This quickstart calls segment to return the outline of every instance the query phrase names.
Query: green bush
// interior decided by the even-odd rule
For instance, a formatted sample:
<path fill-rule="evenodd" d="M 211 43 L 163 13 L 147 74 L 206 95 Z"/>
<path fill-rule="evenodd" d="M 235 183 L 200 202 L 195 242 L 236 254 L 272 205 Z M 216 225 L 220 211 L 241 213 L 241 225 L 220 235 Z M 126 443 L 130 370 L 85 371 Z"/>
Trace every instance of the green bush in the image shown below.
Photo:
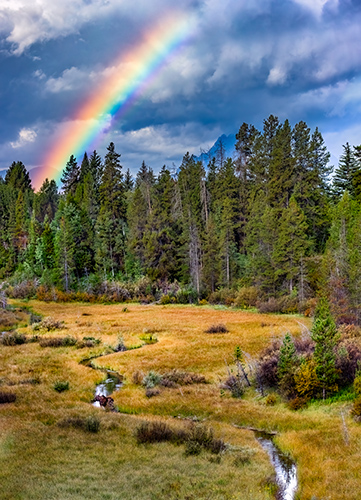
<path fill-rule="evenodd" d="M 361 396 L 360 396 L 355 399 L 353 406 L 351 410 L 351 414 L 356 421 L 360 422 L 361 420 Z"/>
<path fill-rule="evenodd" d="M 149 372 L 143 379 L 142 384 L 148 389 L 154 388 L 157 385 L 161 382 L 162 376 L 159 374 L 153 371 L 149 371 Z"/>
<path fill-rule="evenodd" d="M 53 386 L 54 390 L 60 393 L 61 392 L 63 392 L 69 390 L 69 382 L 61 381 L 56 381 Z"/>
<path fill-rule="evenodd" d="M 89 432 L 95 433 L 99 432 L 100 428 L 100 419 L 96 416 L 90 415 L 92 416 L 88 416 L 85 421 L 85 429 Z"/>
<path fill-rule="evenodd" d="M 277 398 L 275 394 L 273 393 L 269 393 L 271 394 L 268 394 L 265 400 L 265 404 L 269 406 L 274 406 L 276 404 L 277 400 Z"/>
<path fill-rule="evenodd" d="M 195 456 L 200 454 L 202 450 L 202 448 L 201 444 L 196 441 L 192 440 L 187 440 L 185 446 L 185 455 L 188 456 Z"/>
<path fill-rule="evenodd" d="M 236 295 L 234 301 L 234 306 L 238 307 L 243 308 L 255 307 L 259 298 L 259 290 L 255 287 L 244 287 L 239 290 Z"/>

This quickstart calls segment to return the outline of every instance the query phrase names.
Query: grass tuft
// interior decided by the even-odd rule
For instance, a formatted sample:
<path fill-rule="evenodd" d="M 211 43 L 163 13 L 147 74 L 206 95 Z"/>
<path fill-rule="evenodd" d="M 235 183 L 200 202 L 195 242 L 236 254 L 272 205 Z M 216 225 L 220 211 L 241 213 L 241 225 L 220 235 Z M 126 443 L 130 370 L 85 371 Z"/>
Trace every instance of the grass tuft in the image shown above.
<path fill-rule="evenodd" d="M 205 333 L 213 334 L 222 333 L 228 333 L 229 331 L 225 325 L 221 323 L 217 324 L 214 324 L 209 326 L 205 331 Z"/>

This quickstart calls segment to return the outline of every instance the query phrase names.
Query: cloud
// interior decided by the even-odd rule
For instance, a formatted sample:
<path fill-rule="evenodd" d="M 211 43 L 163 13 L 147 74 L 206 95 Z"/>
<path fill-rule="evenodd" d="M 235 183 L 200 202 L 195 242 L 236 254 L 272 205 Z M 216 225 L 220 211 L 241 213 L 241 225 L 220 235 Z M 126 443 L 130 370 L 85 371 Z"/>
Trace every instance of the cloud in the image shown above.
<path fill-rule="evenodd" d="M 17 141 L 11 142 L 10 143 L 10 144 L 13 149 L 17 149 L 22 147 L 26 144 L 28 143 L 32 143 L 36 140 L 37 136 L 37 132 L 34 129 L 24 128 L 19 132 Z"/>
<path fill-rule="evenodd" d="M 327 3 L 330 6 L 334 7 L 338 5 L 338 0 L 292 0 L 296 3 L 308 9 L 313 12 L 316 16 L 321 16 L 323 10 Z"/>
<path fill-rule="evenodd" d="M 169 5 L 166 0 L 152 0 L 152 2 L 141 0 L 135 3 L 128 0 L 63 0 L 59 1 L 49 0 L 39 0 L 35 3 L 31 0 L 1 0 L 0 5 L 1 9 L 0 30 L 6 34 L 6 41 L 11 44 L 13 53 L 19 55 L 36 42 L 42 42 L 78 33 L 84 25 L 118 16 L 139 21 L 145 21 L 159 17 L 159 12 L 170 10 Z M 182 0 L 182 6 L 185 10 L 192 5 L 193 0 Z"/>

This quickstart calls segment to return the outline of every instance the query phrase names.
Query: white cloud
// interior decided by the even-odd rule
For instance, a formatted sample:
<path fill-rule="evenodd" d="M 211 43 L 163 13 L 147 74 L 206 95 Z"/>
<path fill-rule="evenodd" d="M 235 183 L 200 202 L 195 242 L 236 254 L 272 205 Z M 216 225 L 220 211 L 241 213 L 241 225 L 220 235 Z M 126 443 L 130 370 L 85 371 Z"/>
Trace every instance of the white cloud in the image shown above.
<path fill-rule="evenodd" d="M 13 149 L 17 149 L 22 147 L 28 143 L 31 143 L 35 141 L 37 137 L 37 133 L 34 129 L 24 128 L 19 132 L 17 141 L 13 142 L 10 142 L 10 144 Z"/>
<path fill-rule="evenodd" d="M 21 54 L 29 47 L 36 42 L 45 41 L 79 32 L 83 25 L 89 22 L 97 22 L 106 18 L 111 18 L 118 14 L 124 18 L 133 18 L 141 22 L 160 17 L 158 12 L 165 12 L 170 10 L 169 3 L 165 0 L 155 0 L 151 2 L 144 0 L 139 0 L 135 3 L 129 0 L 42 0 L 0 0 L 0 30 L 6 35 L 6 41 L 12 45 L 14 54 Z M 179 7 L 187 11 L 193 0 L 183 0 Z"/>
<path fill-rule="evenodd" d="M 273 67 L 270 71 L 267 79 L 267 83 L 270 85 L 281 85 L 285 83 L 287 76 L 287 74 L 284 68 L 275 66 L 277 67 Z"/>
<path fill-rule="evenodd" d="M 323 10 L 326 5 L 326 4 L 334 8 L 334 7 L 338 5 L 338 0 L 292 0 L 296 3 L 312 11 L 318 17 L 322 15 Z"/>

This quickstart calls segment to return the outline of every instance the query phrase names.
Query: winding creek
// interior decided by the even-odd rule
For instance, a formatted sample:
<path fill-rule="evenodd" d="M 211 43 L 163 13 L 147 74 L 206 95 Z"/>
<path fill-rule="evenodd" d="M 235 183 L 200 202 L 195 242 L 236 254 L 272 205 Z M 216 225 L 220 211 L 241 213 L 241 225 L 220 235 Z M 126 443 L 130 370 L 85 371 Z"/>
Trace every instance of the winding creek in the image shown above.
<path fill-rule="evenodd" d="M 277 500 L 294 500 L 298 488 L 297 471 L 296 464 L 274 444 L 273 440 L 271 435 L 264 432 L 256 431 L 255 436 L 257 440 L 268 454 L 271 462 L 275 470 L 276 475 L 276 479 L 279 489 L 276 496 Z"/>
<path fill-rule="evenodd" d="M 271 464 L 274 467 L 278 489 L 276 497 L 277 500 L 294 500 L 298 488 L 297 471 L 296 464 L 291 460 L 289 456 L 282 452 L 275 444 L 273 440 L 273 435 L 269 433 L 256 430 L 253 430 L 256 439 L 269 456 Z M 96 386 L 95 393 L 95 397 L 92 403 L 94 407 L 103 407 L 97 398 L 101 397 L 108 398 L 115 392 L 121 389 L 123 385 L 122 378 L 117 372 L 106 370 L 102 370 L 106 375 L 106 379 Z M 86 359 L 80 363 L 93 369 L 97 369 L 92 364 L 92 359 Z"/>

